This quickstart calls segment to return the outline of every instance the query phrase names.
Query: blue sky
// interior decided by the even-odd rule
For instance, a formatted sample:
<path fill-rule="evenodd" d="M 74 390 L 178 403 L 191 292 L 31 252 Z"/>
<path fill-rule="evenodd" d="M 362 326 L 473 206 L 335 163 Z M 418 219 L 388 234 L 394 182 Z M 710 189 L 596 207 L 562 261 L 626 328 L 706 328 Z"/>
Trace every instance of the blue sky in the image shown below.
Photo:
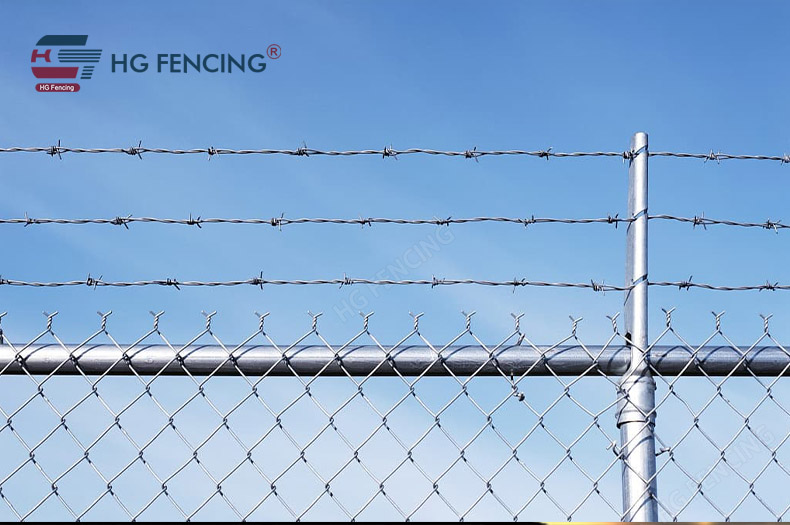
<path fill-rule="evenodd" d="M 718 3 L 635 8 L 629 4 L 505 4 L 491 11 L 459 6 L 406 4 L 363 6 L 354 3 L 238 4 L 227 13 L 202 4 L 160 6 L 128 12 L 40 3 L 4 16 L 2 142 L 7 145 L 130 146 L 140 140 L 147 146 L 181 147 L 368 148 L 421 146 L 442 149 L 488 149 L 623 150 L 635 130 L 648 131 L 652 149 L 770 153 L 790 151 L 784 128 L 785 73 L 779 66 L 787 44 L 780 27 L 784 5 L 764 3 L 749 9 Z M 586 217 L 625 212 L 625 167 L 618 159 L 556 160 L 493 157 L 478 163 L 442 158 L 219 158 L 70 156 L 61 161 L 42 155 L 4 155 L 3 172 L 18 174 L 5 190 L 4 216 L 112 216 L 128 214 L 176 217 L 371 216 L 433 217 L 482 215 Z M 2 275 L 12 278 L 82 278 L 88 274 L 110 278 L 245 278 L 260 273 L 273 277 L 371 276 L 433 233 L 431 227 L 294 226 L 282 232 L 266 227 L 165 227 L 137 225 L 128 232 L 108 227 L 4 227 L 6 246 L 32 254 L 8 261 Z M 604 225 L 519 227 L 482 225 L 450 228 L 453 242 L 412 273 L 423 276 L 623 282 L 623 230 Z M 352 290 L 292 289 L 176 291 L 1 290 L 25 319 L 45 308 L 81 317 L 107 307 L 132 317 L 153 308 L 168 309 L 168 319 L 185 313 L 184 302 L 222 311 L 218 324 L 245 318 L 252 309 L 274 309 L 286 324 L 306 310 L 329 311 Z M 780 164 L 652 159 L 650 211 L 759 221 L 782 216 L 787 175 Z M 783 237 L 767 231 L 693 230 L 688 225 L 652 224 L 650 273 L 654 280 L 695 280 L 728 284 L 788 280 Z M 370 308 L 393 322 L 410 309 L 461 322 L 460 309 L 478 310 L 478 319 L 500 330 L 510 326 L 510 311 L 539 313 L 564 325 L 568 313 L 594 320 L 619 309 L 621 297 L 574 290 L 455 289 L 387 290 L 385 298 L 371 297 Z M 26 59 L 38 34 L 88 32 L 89 43 L 105 50 L 94 78 L 77 94 L 36 94 Z M 109 73 L 110 53 L 209 52 L 259 52 L 272 43 L 282 45 L 283 56 L 259 75 Z M 652 290 L 652 307 L 677 305 L 691 313 L 725 309 L 733 322 L 759 323 L 754 311 L 781 313 L 781 293 L 725 294 Z"/>
<path fill-rule="evenodd" d="M 770 154 L 790 153 L 786 21 L 790 8 L 785 3 L 671 2 L 650 5 L 627 2 L 505 2 L 490 6 L 467 2 L 312 2 L 162 3 L 140 1 L 132 8 L 86 2 L 6 4 L 0 23 L 0 145 L 99 147 L 181 147 L 364 149 L 424 147 L 439 149 L 554 149 L 558 151 L 623 151 L 635 131 L 648 131 L 652 150 Z M 394 217 L 501 216 L 598 217 L 626 213 L 626 166 L 619 159 L 455 158 L 407 156 L 398 159 L 253 156 L 181 156 L 64 155 L 62 159 L 22 153 L 0 155 L 2 217 L 112 217 L 129 214 L 163 217 Z M 405 278 L 527 279 L 622 284 L 624 269 L 624 229 L 606 225 L 455 225 L 437 231 L 434 226 L 316 226 L 169 226 L 134 224 L 128 230 L 110 226 L 1 226 L 4 279 L 67 280 L 101 276 L 109 280 L 157 279 L 232 280 L 258 276 L 287 279 L 389 276 L 416 245 L 424 250 Z M 422 325 L 428 339 L 444 342 L 465 328 L 461 311 L 476 311 L 474 328 L 483 340 L 500 340 L 512 330 L 511 312 L 525 312 L 521 325 L 536 343 L 556 342 L 570 333 L 569 315 L 585 318 L 578 331 L 585 342 L 602 343 L 612 330 L 606 316 L 621 310 L 622 294 L 584 290 L 455 288 L 336 288 L 330 286 L 233 289 L 0 289 L 5 332 L 17 342 L 33 336 L 45 326 L 41 311 L 60 311 L 55 327 L 63 340 L 79 341 L 99 326 L 97 310 L 114 312 L 109 325 L 114 337 L 129 342 L 150 328 L 149 310 L 166 310 L 162 325 L 171 341 L 184 341 L 202 329 L 201 310 L 218 311 L 213 325 L 225 340 L 238 341 L 258 327 L 253 311 L 272 311 L 269 325 L 276 340 L 291 341 L 309 329 L 308 311 L 323 312 L 322 333 L 332 342 L 347 341 L 362 325 L 354 310 L 375 311 L 371 329 L 381 341 L 395 342 L 412 328 L 408 312 L 426 312 Z M 653 158 L 650 163 L 650 211 L 760 222 L 786 218 L 790 167 L 774 163 Z M 650 227 L 650 280 L 693 280 L 718 284 L 790 283 L 788 234 L 720 227 L 699 228 L 655 221 Z M 746 345 L 761 335 L 760 313 L 773 313 L 773 335 L 788 340 L 788 302 L 785 293 L 650 290 L 651 336 L 663 329 L 661 307 L 677 306 L 676 327 L 690 341 L 701 341 L 714 330 L 712 311 L 726 310 L 724 326 L 731 339 Z M 44 34 L 89 34 L 89 44 L 104 51 L 93 78 L 76 94 L 37 94 L 28 59 L 36 41 Z M 261 53 L 274 42 L 283 52 L 261 74 L 110 73 L 111 53 Z"/>

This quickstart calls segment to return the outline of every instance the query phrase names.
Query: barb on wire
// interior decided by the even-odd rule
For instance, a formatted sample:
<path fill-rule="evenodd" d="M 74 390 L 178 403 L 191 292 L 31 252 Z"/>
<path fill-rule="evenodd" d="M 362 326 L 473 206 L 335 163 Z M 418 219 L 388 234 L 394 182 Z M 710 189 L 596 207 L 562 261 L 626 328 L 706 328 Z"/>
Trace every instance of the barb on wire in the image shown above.
<path fill-rule="evenodd" d="M 61 151 L 61 142 L 59 138 L 57 146 L 51 146 L 46 153 L 52 157 L 54 157 L 56 154 L 60 160 L 62 160 Z"/>

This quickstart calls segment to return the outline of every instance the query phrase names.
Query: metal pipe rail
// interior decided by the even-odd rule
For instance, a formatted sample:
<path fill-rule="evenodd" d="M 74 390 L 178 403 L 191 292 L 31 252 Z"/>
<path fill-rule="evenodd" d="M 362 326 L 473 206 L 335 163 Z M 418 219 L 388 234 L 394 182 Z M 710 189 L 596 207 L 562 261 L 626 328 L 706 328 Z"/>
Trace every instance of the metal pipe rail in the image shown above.
<path fill-rule="evenodd" d="M 187 372 L 195 376 L 222 375 L 313 376 L 372 375 L 385 376 L 399 375 L 459 376 L 535 376 L 622 375 L 628 370 L 632 351 L 630 346 L 507 346 L 491 351 L 481 346 L 463 345 L 447 346 L 440 353 L 428 346 L 407 346 L 390 350 L 374 346 L 351 346 L 339 351 L 323 346 L 303 345 L 284 350 L 273 346 L 253 345 L 226 349 L 218 345 L 195 345 L 184 347 L 172 347 L 162 344 L 142 345 L 129 349 L 112 345 L 74 345 L 40 344 L 15 347 L 0 344 L 0 374 L 10 374 L 117 375 L 183 375 Z M 653 373 L 665 376 L 790 376 L 790 352 L 778 346 L 745 347 L 705 346 L 694 350 L 681 346 L 655 346 L 648 352 L 647 361 Z"/>

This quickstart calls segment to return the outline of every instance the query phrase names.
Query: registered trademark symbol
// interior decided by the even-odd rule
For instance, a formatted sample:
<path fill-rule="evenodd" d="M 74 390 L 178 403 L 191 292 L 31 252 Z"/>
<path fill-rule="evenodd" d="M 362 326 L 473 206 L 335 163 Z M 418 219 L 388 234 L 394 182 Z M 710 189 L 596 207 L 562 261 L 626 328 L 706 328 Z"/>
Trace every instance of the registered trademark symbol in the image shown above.
<path fill-rule="evenodd" d="M 275 44 L 271 44 L 267 49 L 267 54 L 270 59 L 279 59 L 281 55 L 281 49 L 279 45 Z"/>

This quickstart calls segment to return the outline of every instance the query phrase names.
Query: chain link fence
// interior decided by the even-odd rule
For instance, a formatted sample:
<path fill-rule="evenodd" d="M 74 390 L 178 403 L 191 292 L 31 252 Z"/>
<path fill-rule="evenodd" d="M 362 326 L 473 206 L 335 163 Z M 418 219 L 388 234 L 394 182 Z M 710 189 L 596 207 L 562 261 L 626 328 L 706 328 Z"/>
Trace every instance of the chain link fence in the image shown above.
<path fill-rule="evenodd" d="M 583 218 L 482 216 L 434 218 L 374 217 L 175 218 L 127 215 L 105 218 L 0 217 L 4 226 L 157 225 L 261 225 L 280 229 L 301 224 L 371 226 L 375 224 L 451 226 L 473 223 L 622 225 L 626 238 L 626 276 L 622 285 L 600 282 L 422 276 L 408 279 L 345 275 L 283 280 L 260 273 L 235 279 L 182 280 L 171 277 L 115 280 L 91 276 L 62 280 L 0 278 L 0 288 L 189 288 L 299 286 L 541 287 L 624 293 L 624 316 L 611 315 L 607 338 L 585 337 L 581 319 L 572 318 L 567 330 L 548 345 L 534 339 L 526 322 L 514 314 L 512 329 L 495 340 L 478 337 L 470 313 L 454 337 L 440 341 L 426 337 L 419 313 L 396 341 L 376 338 L 375 319 L 363 314 L 358 333 L 342 343 L 324 338 L 318 313 L 301 336 L 284 342 L 271 335 L 268 314 L 260 315 L 246 338 L 232 340 L 212 329 L 213 312 L 191 338 L 174 343 L 160 324 L 160 312 L 136 339 L 114 338 L 111 314 L 101 314 L 97 328 L 77 343 L 59 337 L 55 314 L 47 314 L 44 327 L 36 337 L 17 336 L 13 308 L 0 334 L 0 520 L 76 520 L 572 520 L 784 520 L 790 505 L 783 489 L 788 480 L 790 414 L 785 404 L 790 353 L 772 334 L 768 315 L 756 326 L 750 344 L 742 346 L 743 330 L 731 338 L 720 314 L 714 314 L 708 338 L 689 340 L 675 326 L 669 309 L 658 337 L 648 337 L 648 289 L 657 287 L 725 292 L 761 291 L 783 293 L 790 285 L 778 282 L 717 284 L 701 281 L 648 279 L 647 238 L 649 222 L 669 221 L 701 226 L 782 231 L 788 227 L 775 219 L 743 221 L 647 212 L 647 161 L 652 157 L 714 161 L 769 161 L 783 166 L 789 156 L 648 151 L 646 134 L 637 133 L 628 151 L 556 152 L 551 150 L 367 150 L 166 148 L 76 148 L 61 146 L 0 148 L 0 154 L 44 153 L 58 159 L 75 154 L 119 154 L 141 159 L 149 155 L 266 155 L 311 157 L 430 155 L 480 161 L 483 157 L 522 156 L 547 159 L 620 158 L 629 170 L 628 213 Z"/>
<path fill-rule="evenodd" d="M 364 319 L 356 336 L 341 344 L 331 344 L 321 334 L 318 316 L 299 339 L 285 344 L 271 339 L 264 315 L 245 340 L 228 343 L 212 330 L 210 313 L 204 326 L 187 343 L 173 344 L 159 325 L 159 315 L 133 344 L 119 344 L 112 335 L 112 317 L 103 316 L 95 331 L 78 344 L 63 344 L 50 314 L 42 333 L 27 342 L 14 342 L 13 323 L 3 322 L 5 343 L 0 349 L 0 444 L 1 518 L 46 520 L 209 519 L 412 520 L 577 519 L 584 516 L 621 520 L 621 454 L 616 420 L 621 377 L 629 368 L 631 353 L 614 316 L 611 338 L 598 346 L 584 343 L 582 327 L 573 320 L 566 335 L 549 346 L 535 344 L 516 317 L 513 330 L 491 345 L 476 338 L 472 316 L 451 341 L 430 341 L 421 333 L 419 316 L 397 344 L 385 345 L 376 338 L 373 320 Z M 668 313 L 666 330 L 650 345 L 649 364 L 657 383 L 656 418 L 658 501 L 661 519 L 783 519 L 788 509 L 782 488 L 788 479 L 790 415 L 781 400 L 790 392 L 782 378 L 790 367 L 790 353 L 771 336 L 767 321 L 750 346 L 734 345 L 716 317 L 709 339 L 693 345 L 674 329 Z"/>

